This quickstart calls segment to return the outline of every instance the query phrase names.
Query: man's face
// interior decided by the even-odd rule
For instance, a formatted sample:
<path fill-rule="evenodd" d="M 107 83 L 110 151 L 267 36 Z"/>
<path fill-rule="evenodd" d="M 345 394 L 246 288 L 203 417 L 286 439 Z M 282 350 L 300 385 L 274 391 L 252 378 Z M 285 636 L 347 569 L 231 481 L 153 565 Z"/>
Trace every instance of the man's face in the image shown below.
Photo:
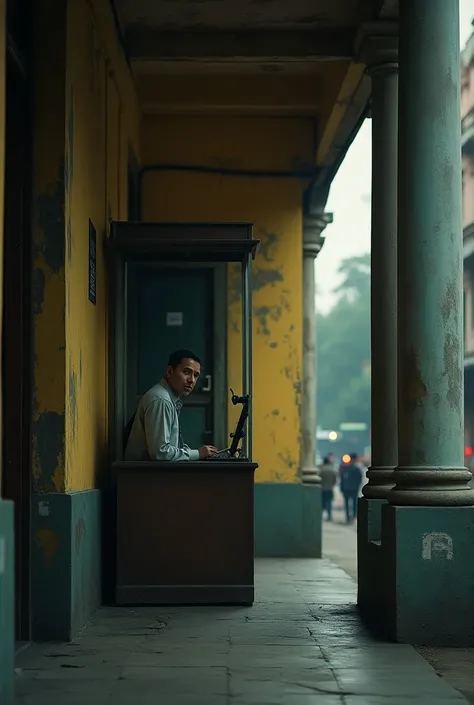
<path fill-rule="evenodd" d="M 200 374 L 200 363 L 189 358 L 184 358 L 175 368 L 169 367 L 167 369 L 167 381 L 178 396 L 186 396 L 190 394 L 194 388 Z"/>

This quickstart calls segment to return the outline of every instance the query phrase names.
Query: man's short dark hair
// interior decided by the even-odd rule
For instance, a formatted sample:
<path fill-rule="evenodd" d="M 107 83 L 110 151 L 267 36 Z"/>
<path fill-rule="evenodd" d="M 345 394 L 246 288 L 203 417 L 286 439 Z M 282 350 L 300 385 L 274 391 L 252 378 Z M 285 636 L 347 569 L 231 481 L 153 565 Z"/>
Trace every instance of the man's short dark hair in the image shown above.
<path fill-rule="evenodd" d="M 168 366 L 170 366 L 174 369 L 181 363 L 183 359 L 190 359 L 200 364 L 201 360 L 195 353 L 188 349 L 180 349 L 171 353 L 168 360 Z"/>
<path fill-rule="evenodd" d="M 351 453 L 350 456 L 351 460 L 354 461 L 358 459 L 359 455 L 356 453 Z"/>

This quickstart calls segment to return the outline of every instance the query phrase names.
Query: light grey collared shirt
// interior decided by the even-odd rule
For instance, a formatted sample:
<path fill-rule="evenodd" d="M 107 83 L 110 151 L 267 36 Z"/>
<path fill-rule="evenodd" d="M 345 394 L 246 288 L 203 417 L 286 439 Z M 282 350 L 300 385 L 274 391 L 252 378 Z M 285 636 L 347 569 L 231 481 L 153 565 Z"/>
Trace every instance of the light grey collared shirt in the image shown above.
<path fill-rule="evenodd" d="M 147 391 L 140 401 L 132 427 L 124 456 L 125 461 L 141 461 L 148 460 L 171 461 L 191 461 L 199 460 L 199 451 L 190 448 L 182 442 L 181 438 L 179 420 L 179 413 L 182 406 L 182 400 L 176 396 L 163 378 L 159 383 Z"/>

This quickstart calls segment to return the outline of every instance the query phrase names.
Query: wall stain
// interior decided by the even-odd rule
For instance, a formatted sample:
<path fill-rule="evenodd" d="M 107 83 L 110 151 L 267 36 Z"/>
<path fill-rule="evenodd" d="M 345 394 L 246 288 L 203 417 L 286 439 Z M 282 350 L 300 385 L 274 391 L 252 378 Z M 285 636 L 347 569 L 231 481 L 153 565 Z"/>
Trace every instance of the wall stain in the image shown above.
<path fill-rule="evenodd" d="M 258 229 L 257 239 L 260 239 L 260 243 L 258 253 L 259 256 L 263 257 L 263 259 L 269 262 L 274 261 L 275 257 L 275 252 L 277 245 L 278 241 L 278 237 L 275 233 L 267 231 L 264 228 L 260 227 Z"/>
<path fill-rule="evenodd" d="M 460 302 L 458 294 L 459 290 L 457 273 L 454 273 L 448 282 L 446 288 L 441 309 L 442 316 L 444 324 L 447 324 L 451 316 L 452 316 L 456 325 L 457 325 L 459 317 Z M 462 270 L 461 264 L 459 271 Z"/>
<path fill-rule="evenodd" d="M 267 286 L 274 286 L 278 282 L 280 282 L 284 280 L 282 273 L 277 269 L 261 269 L 255 270 L 252 274 L 252 285 L 253 291 L 258 291 Z"/>
<path fill-rule="evenodd" d="M 39 414 L 32 424 L 33 450 L 33 491 L 38 493 L 47 492 L 60 492 L 64 490 L 65 425 L 65 414 L 49 411 Z"/>
<path fill-rule="evenodd" d="M 297 468 L 297 464 L 295 460 L 288 449 L 284 449 L 283 451 L 278 453 L 278 456 L 289 469 Z"/>
<path fill-rule="evenodd" d="M 65 186 L 64 181 L 65 177 L 64 158 L 59 163 L 57 181 L 53 184 L 48 184 L 45 191 L 38 196 L 38 223 L 39 235 L 36 242 L 35 260 L 43 259 L 45 264 L 54 273 L 58 274 L 64 269 L 65 255 Z"/>
<path fill-rule="evenodd" d="M 43 552 L 44 563 L 46 568 L 51 568 L 54 559 L 58 553 L 59 541 L 57 534 L 50 529 L 46 528 L 38 528 L 35 533 L 35 543 L 39 549 Z"/>
<path fill-rule="evenodd" d="M 461 349 L 458 338 L 448 333 L 445 338 L 444 347 L 444 375 L 447 379 L 447 391 L 446 398 L 451 410 L 455 411 L 462 415 L 463 411 L 463 385 L 462 362 L 459 353 Z"/>
<path fill-rule="evenodd" d="M 254 307 L 253 314 L 257 319 L 259 325 L 257 329 L 257 334 L 270 335 L 270 330 L 268 326 L 268 318 L 274 321 L 278 321 L 281 316 L 282 311 L 280 306 L 262 306 L 258 307 Z"/>
<path fill-rule="evenodd" d="M 278 343 L 276 342 L 270 342 L 269 344 L 269 348 L 270 347 L 274 349 L 278 347 Z"/>
<path fill-rule="evenodd" d="M 75 531 L 75 547 L 76 553 L 79 553 L 82 540 L 83 537 L 86 533 L 86 526 L 83 516 L 76 522 Z"/>
<path fill-rule="evenodd" d="M 279 416 L 280 412 L 278 409 L 273 409 L 271 413 L 272 413 L 273 416 Z"/>

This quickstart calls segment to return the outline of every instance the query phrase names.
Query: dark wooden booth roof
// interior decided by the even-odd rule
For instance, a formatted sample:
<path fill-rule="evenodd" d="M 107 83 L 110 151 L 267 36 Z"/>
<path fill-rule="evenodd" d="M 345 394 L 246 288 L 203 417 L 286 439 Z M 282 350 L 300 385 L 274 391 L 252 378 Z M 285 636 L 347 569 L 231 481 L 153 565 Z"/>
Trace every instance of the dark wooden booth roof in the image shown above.
<path fill-rule="evenodd" d="M 254 258 L 260 241 L 252 238 L 253 225 L 248 223 L 164 223 L 122 221 L 111 221 L 109 237 L 106 244 L 129 260 L 146 258 L 151 260 L 168 261 L 212 262 L 244 262 L 249 254 Z"/>

